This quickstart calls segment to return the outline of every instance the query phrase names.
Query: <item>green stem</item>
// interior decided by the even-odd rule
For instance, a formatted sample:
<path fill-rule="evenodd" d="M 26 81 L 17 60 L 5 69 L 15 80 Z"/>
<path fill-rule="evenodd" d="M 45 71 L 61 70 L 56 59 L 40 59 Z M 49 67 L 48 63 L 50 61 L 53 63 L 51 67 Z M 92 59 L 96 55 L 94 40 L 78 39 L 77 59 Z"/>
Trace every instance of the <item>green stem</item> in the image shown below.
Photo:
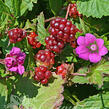
<path fill-rule="evenodd" d="M 67 101 L 71 102 L 75 107 L 76 103 L 71 97 L 64 93 L 64 97 Z"/>
<path fill-rule="evenodd" d="M 72 96 L 77 102 L 81 102 L 80 101 L 77 97 L 76 95 L 72 95 Z"/>
<path fill-rule="evenodd" d="M 109 35 L 109 32 L 106 33 L 101 36 L 104 36 Z"/>

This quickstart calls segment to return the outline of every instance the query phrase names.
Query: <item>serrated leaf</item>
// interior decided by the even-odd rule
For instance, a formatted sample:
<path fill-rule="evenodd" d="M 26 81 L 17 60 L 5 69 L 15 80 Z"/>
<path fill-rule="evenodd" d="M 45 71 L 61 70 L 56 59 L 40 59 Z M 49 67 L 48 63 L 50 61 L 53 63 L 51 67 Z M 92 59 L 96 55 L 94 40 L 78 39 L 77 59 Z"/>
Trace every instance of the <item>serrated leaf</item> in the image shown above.
<path fill-rule="evenodd" d="M 102 74 L 104 73 L 109 74 L 109 69 L 108 65 L 109 67 L 109 62 L 107 61 L 108 62 L 99 63 L 96 65 L 90 68 L 90 73 L 88 77 L 88 78 L 90 82 L 98 85 L 101 86 L 103 85 L 103 78 Z"/>
<path fill-rule="evenodd" d="M 80 13 L 87 16 L 87 17 L 92 16 L 92 17 L 101 18 L 103 16 L 108 16 L 109 14 L 109 0 L 79 0 L 77 3 L 77 8 Z"/>
<path fill-rule="evenodd" d="M 49 4 L 52 11 L 55 16 L 58 15 L 59 12 L 62 7 L 62 0 L 49 0 Z"/>
<path fill-rule="evenodd" d="M 48 35 L 49 37 L 49 34 L 46 30 L 44 26 L 44 16 L 43 12 L 41 12 L 37 19 L 38 20 L 37 29 L 38 35 L 38 39 L 41 44 L 45 45 L 45 39 Z"/>
<path fill-rule="evenodd" d="M 20 6 L 21 13 L 21 17 L 27 10 L 31 11 L 33 7 L 33 3 L 37 3 L 37 0 L 22 0 L 21 7 Z"/>
<path fill-rule="evenodd" d="M 6 109 L 7 96 L 7 87 L 4 83 L 3 80 L 0 80 L 0 109 Z"/>
<path fill-rule="evenodd" d="M 5 0 L 5 4 L 10 8 L 11 14 L 12 12 L 15 17 L 21 16 L 20 15 L 20 8 L 21 0 Z"/>
<path fill-rule="evenodd" d="M 78 76 L 74 76 L 72 80 L 72 82 L 82 84 L 88 83 L 86 84 L 90 83 L 89 82 L 87 78 L 87 77 Z M 83 74 L 85 74 L 88 70 L 88 68 L 86 67 L 82 68 L 81 67 L 78 71 L 78 73 Z"/>
<path fill-rule="evenodd" d="M 77 103 L 77 105 L 72 109 L 109 109 L 109 92 L 103 94 L 102 95 L 98 94 L 85 99 L 86 100 L 84 100 L 79 103 Z M 101 98 L 101 96 L 102 96 L 102 97 Z M 104 104 L 103 105 L 103 103 L 104 103 Z"/>
<path fill-rule="evenodd" d="M 53 83 L 49 83 L 48 86 L 42 86 L 42 85 L 40 86 L 33 83 L 34 81 L 25 77 L 26 78 L 19 78 L 18 82 L 16 84 L 16 89 L 13 90 L 17 92 L 17 96 L 18 94 L 21 98 L 19 99 L 22 100 L 22 104 L 26 109 L 27 107 L 27 109 L 31 107 L 33 109 L 52 109 L 56 106 L 58 106 L 61 102 L 62 104 L 63 98 L 63 97 L 61 93 L 63 92 L 63 86 L 62 86 L 64 82 L 64 80 L 62 80 L 62 78 L 58 76 L 55 76 L 54 80 L 50 81 Z"/>

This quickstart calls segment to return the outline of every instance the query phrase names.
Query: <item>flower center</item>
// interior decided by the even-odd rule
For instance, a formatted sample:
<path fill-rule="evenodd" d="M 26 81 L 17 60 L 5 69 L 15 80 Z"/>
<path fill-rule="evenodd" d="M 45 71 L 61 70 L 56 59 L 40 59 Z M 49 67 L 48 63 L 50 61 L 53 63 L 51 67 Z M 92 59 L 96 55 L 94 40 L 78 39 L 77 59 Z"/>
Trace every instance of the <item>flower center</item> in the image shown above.
<path fill-rule="evenodd" d="M 90 47 L 90 48 L 92 51 L 96 51 L 97 49 L 97 45 L 96 44 L 92 44 Z"/>

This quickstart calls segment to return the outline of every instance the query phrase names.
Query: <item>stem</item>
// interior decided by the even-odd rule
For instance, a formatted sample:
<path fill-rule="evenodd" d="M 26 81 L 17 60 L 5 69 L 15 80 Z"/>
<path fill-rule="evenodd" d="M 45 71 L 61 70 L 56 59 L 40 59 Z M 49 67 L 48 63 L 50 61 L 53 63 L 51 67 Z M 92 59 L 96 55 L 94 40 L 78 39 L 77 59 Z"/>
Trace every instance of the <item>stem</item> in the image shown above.
<path fill-rule="evenodd" d="M 4 59 L 0 59 L 0 64 L 5 64 Z"/>
<path fill-rule="evenodd" d="M 50 21 L 56 18 L 57 17 L 52 17 L 50 18 L 45 20 L 45 23 Z"/>
<path fill-rule="evenodd" d="M 100 92 L 101 100 L 103 109 L 105 108 L 104 102 L 103 99 L 102 92 Z"/>
<path fill-rule="evenodd" d="M 101 36 L 104 36 L 109 35 L 109 32 L 106 33 Z"/>
<path fill-rule="evenodd" d="M 7 76 L 3 77 L 0 77 L 0 79 L 4 79 L 9 78 L 13 76 L 14 76 L 18 75 L 16 74 Z"/>
<path fill-rule="evenodd" d="M 72 103 L 75 107 L 76 103 L 71 97 L 70 97 L 65 94 L 64 95 L 65 99 Z"/>
<path fill-rule="evenodd" d="M 67 10 L 67 12 L 65 18 L 66 20 L 68 17 L 68 16 L 70 8 L 70 4 L 69 3 Z"/>
<path fill-rule="evenodd" d="M 86 77 L 88 75 L 84 74 L 77 73 L 73 73 L 70 75 L 77 76 L 81 76 Z"/>
<path fill-rule="evenodd" d="M 78 96 L 72 95 L 72 96 L 77 102 L 81 102 L 80 101 L 77 97 Z"/>

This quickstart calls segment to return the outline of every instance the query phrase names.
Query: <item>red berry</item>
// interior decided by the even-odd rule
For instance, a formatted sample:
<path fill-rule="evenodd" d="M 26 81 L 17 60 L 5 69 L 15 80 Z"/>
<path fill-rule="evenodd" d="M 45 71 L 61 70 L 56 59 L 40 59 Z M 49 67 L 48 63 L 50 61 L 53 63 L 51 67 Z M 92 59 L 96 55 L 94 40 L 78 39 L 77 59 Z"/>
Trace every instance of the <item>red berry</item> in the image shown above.
<path fill-rule="evenodd" d="M 41 43 L 37 41 L 37 39 L 38 35 L 34 32 L 33 32 L 29 34 L 28 38 L 28 42 L 32 47 L 32 48 L 36 49 L 34 48 L 40 48 L 41 47 Z"/>
<path fill-rule="evenodd" d="M 61 75 L 63 79 L 64 78 L 65 78 L 67 74 L 68 66 L 68 64 L 64 63 L 65 64 L 61 64 L 59 67 L 58 65 L 56 73 L 57 75 Z"/>
<path fill-rule="evenodd" d="M 45 78 L 49 79 L 52 75 L 51 71 L 48 71 L 48 69 L 45 73 Z"/>
<path fill-rule="evenodd" d="M 57 53 L 59 53 L 64 46 L 64 42 L 59 40 L 59 39 L 56 38 L 58 37 L 55 37 L 51 35 L 52 36 L 46 37 L 45 41 L 46 43 L 46 48 L 53 51 Z"/>
<path fill-rule="evenodd" d="M 26 31 L 19 28 L 15 28 L 10 30 L 9 29 L 8 34 L 10 42 L 11 43 L 15 43 L 20 41 L 27 36 L 26 32 L 24 32 Z"/>
<path fill-rule="evenodd" d="M 38 66 L 40 67 L 35 68 L 35 72 L 34 79 L 35 80 L 42 83 L 43 84 L 47 84 L 48 82 L 48 78 L 49 80 L 52 75 L 51 71 L 47 70 L 47 67 L 43 66 Z"/>
<path fill-rule="evenodd" d="M 29 36 L 32 37 L 36 37 L 38 35 L 34 32 L 31 32 Z"/>
<path fill-rule="evenodd" d="M 41 80 L 44 79 L 44 73 L 40 71 L 38 72 L 36 72 L 37 77 Z"/>
<path fill-rule="evenodd" d="M 43 84 L 47 84 L 48 82 L 48 80 L 46 78 L 42 80 L 41 83 Z"/>
<path fill-rule="evenodd" d="M 77 6 L 75 2 L 74 4 L 70 4 L 69 16 L 74 18 L 81 17 L 83 16 L 80 14 L 79 13 L 77 10 Z"/>
<path fill-rule="evenodd" d="M 58 53 L 59 52 L 60 52 L 62 48 L 60 50 L 60 47 L 56 44 L 55 44 L 57 40 L 57 42 L 58 44 L 58 41 L 61 41 L 59 40 L 63 41 L 64 45 L 66 43 L 70 43 L 75 39 L 76 40 L 75 36 L 76 32 L 80 32 L 80 30 L 76 28 L 76 26 L 71 23 L 73 22 L 66 20 L 68 19 L 63 18 L 59 18 L 59 17 L 55 19 L 50 22 L 50 26 L 49 31 L 51 35 L 51 39 L 50 37 L 47 37 L 45 40 L 46 44 L 46 48 Z M 53 38 L 55 39 L 52 39 Z"/>
<path fill-rule="evenodd" d="M 46 49 L 47 50 L 39 50 L 35 57 L 36 61 L 38 65 L 41 64 L 39 65 L 43 65 L 51 68 L 54 63 L 54 57 L 55 57 L 53 53 L 50 51 Z"/>

